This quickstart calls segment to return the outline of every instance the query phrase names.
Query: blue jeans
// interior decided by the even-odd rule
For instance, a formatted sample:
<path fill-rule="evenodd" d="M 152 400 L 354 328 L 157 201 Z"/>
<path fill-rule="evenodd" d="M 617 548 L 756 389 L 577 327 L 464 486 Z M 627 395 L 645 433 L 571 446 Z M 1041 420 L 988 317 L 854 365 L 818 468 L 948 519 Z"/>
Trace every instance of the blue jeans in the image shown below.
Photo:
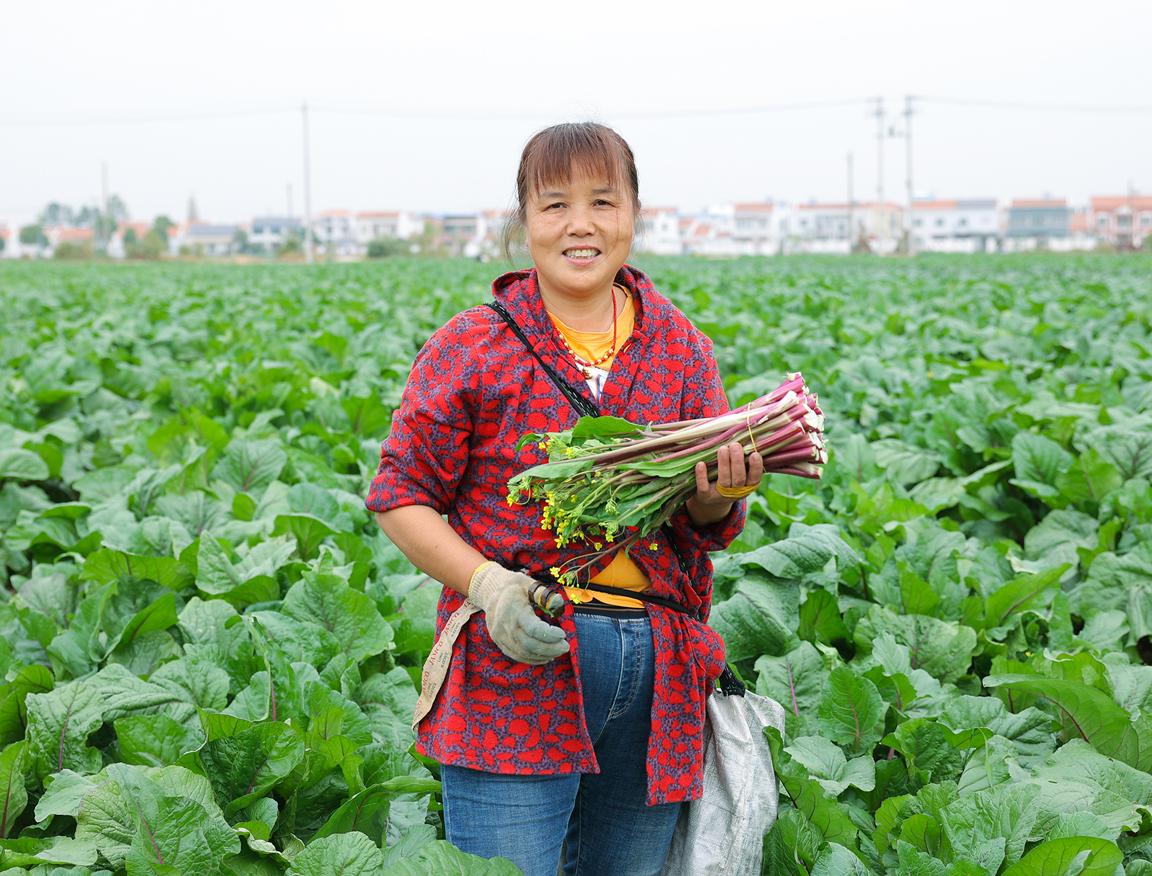
<path fill-rule="evenodd" d="M 503 775 L 447 765 L 440 767 L 447 839 L 466 852 L 486 857 L 502 856 L 511 860 L 529 876 L 556 876 L 563 846 L 564 876 L 658 876 L 667 855 L 681 803 L 646 806 L 646 758 L 654 675 L 651 630 L 648 618 L 575 613 L 586 723 L 601 770 L 600 774 L 530 775 Z"/>

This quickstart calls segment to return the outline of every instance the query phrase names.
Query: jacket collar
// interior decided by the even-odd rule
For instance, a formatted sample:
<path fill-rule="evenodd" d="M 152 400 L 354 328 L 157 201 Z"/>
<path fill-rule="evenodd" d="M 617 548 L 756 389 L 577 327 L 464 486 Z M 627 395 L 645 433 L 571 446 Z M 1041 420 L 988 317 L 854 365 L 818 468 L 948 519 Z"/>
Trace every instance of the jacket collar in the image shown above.
<path fill-rule="evenodd" d="M 539 292 L 536 268 L 507 272 L 496 279 L 492 286 L 493 296 L 507 308 L 527 336 L 537 344 L 555 339 L 557 333 L 548 316 Z M 659 308 L 658 296 L 649 278 L 637 268 L 625 264 L 617 273 L 615 280 L 633 293 L 636 317 L 633 337 L 638 341 L 646 337 L 648 327 L 646 317 L 655 316 Z"/>

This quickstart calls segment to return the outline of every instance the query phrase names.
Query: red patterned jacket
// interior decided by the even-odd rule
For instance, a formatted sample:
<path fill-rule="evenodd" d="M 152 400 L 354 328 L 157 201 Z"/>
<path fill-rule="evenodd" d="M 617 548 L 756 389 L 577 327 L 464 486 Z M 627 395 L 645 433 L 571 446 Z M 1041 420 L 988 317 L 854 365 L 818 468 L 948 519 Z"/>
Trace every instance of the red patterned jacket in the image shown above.
<path fill-rule="evenodd" d="M 514 474 L 547 458 L 534 443 L 517 453 L 514 447 L 523 433 L 569 429 L 578 415 L 497 313 L 480 305 L 457 315 L 429 339 L 415 360 L 365 504 L 373 511 L 425 504 L 445 515 L 456 532 L 485 556 L 507 567 L 543 571 L 587 550 L 587 546 L 556 547 L 551 534 L 540 527 L 537 507 L 506 504 L 506 481 Z M 473 616 L 456 643 L 449 671 L 434 707 L 419 725 L 418 750 L 444 763 L 507 774 L 595 773 L 599 769 L 583 718 L 578 646 L 570 606 L 559 619 L 570 641 L 570 653 L 540 667 L 508 659 L 489 638 L 482 612 Z M 729 409 L 709 340 L 637 270 L 625 265 L 616 279 L 636 294 L 635 331 L 614 361 L 598 402 L 601 412 L 640 422 L 667 422 L 721 414 Z M 702 733 L 707 695 L 724 666 L 724 643 L 712 629 L 675 611 L 648 604 L 656 659 L 651 731 L 647 756 L 649 806 L 699 797 L 702 779 Z M 713 568 L 707 552 L 724 549 L 744 526 L 745 504 L 738 501 L 725 521 L 703 528 L 693 528 L 683 508 L 671 520 L 671 530 L 690 575 L 683 574 L 662 530 L 632 548 L 631 556 L 652 582 L 654 592 L 709 613 Z M 564 351 L 538 293 L 535 270 L 508 273 L 494 281 L 493 294 L 508 308 L 540 355 L 579 391 L 588 394 L 583 376 Z M 438 608 L 437 635 L 464 597 L 445 587 Z"/>

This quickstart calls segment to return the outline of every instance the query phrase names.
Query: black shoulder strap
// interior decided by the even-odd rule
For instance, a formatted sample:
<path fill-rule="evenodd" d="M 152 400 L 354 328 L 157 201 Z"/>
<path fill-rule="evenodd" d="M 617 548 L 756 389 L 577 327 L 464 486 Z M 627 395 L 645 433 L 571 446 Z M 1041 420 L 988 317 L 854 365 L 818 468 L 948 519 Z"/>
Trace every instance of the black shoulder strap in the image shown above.
<path fill-rule="evenodd" d="M 599 416 L 600 412 L 595 403 L 581 395 L 550 365 L 540 356 L 510 313 L 499 301 L 486 302 L 486 306 L 494 310 L 507 324 L 520 340 L 524 346 L 537 360 L 547 375 L 567 399 L 579 416 Z"/>

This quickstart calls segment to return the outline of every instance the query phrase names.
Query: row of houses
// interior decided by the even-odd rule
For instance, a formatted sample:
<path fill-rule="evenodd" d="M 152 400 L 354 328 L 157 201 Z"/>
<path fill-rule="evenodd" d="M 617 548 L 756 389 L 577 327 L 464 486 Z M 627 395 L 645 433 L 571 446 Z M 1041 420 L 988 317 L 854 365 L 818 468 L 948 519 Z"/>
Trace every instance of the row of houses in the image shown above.
<path fill-rule="evenodd" d="M 673 207 L 645 208 L 636 249 L 659 254 L 726 256 L 863 251 L 886 254 L 906 249 L 909 232 L 916 251 L 969 252 L 1094 249 L 1102 245 L 1121 250 L 1141 248 L 1152 236 L 1152 196 L 1094 196 L 1088 205 L 1075 207 L 1062 198 L 1016 199 L 1003 204 L 994 198 L 916 200 L 909 224 L 906 206 L 893 203 L 805 203 L 759 202 L 722 204 L 697 213 L 685 213 Z M 409 251 L 487 258 L 499 254 L 508 213 L 500 210 L 434 215 L 400 211 L 327 210 L 312 221 L 312 240 L 318 256 L 339 259 L 363 259 L 374 241 L 404 241 Z M 239 254 L 273 254 L 302 243 L 305 225 L 297 216 L 259 216 L 246 223 L 187 222 L 167 228 L 167 252 L 218 257 Z M 21 244 L 12 230 L 0 225 L 1 255 L 9 257 L 49 255 L 62 244 L 93 245 L 92 229 L 60 227 L 44 228 L 46 243 Z M 110 257 L 125 257 L 132 238 L 143 239 L 151 228 L 146 224 L 124 223 L 105 246 Z"/>
<path fill-rule="evenodd" d="M 956 252 L 1024 251 L 1040 249 L 1059 251 L 1096 249 L 1102 245 L 1121 250 L 1141 248 L 1152 236 L 1152 196 L 1093 197 L 1087 206 L 1073 207 L 1064 199 L 1015 199 L 1003 205 L 994 198 L 941 200 L 927 199 L 914 201 L 909 224 L 907 206 L 890 203 L 738 203 L 719 206 L 697 215 L 682 215 L 674 208 L 645 209 L 642 248 L 659 253 L 727 256 L 764 254 L 874 252 L 884 254 L 904 249 L 910 232 L 915 251 Z"/>

